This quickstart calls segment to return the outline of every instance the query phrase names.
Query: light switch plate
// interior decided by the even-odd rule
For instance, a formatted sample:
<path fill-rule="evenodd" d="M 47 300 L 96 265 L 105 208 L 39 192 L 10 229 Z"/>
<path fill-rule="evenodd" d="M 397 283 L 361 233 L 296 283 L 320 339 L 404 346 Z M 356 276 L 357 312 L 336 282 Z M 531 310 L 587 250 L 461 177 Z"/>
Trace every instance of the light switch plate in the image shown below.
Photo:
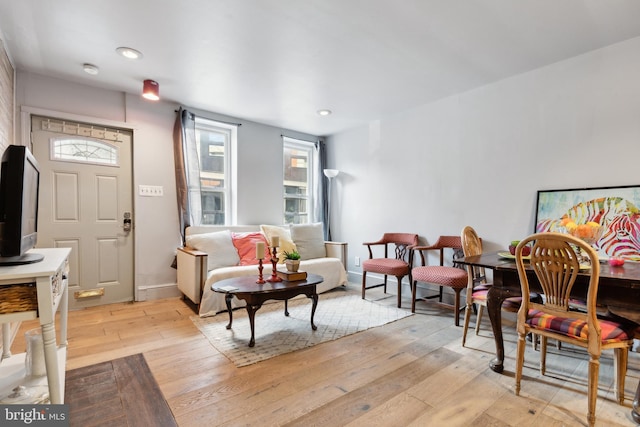
<path fill-rule="evenodd" d="M 139 194 L 140 196 L 151 197 L 162 197 L 163 195 L 163 186 L 143 185 L 139 185 Z"/>

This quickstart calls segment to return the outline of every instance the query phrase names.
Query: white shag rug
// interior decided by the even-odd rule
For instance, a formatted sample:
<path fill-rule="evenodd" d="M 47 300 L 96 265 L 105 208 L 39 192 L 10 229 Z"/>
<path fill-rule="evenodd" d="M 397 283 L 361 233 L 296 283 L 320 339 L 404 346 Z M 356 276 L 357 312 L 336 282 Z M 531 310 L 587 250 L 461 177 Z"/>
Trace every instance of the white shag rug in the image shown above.
<path fill-rule="evenodd" d="M 214 317 L 201 318 L 197 316 L 191 316 L 193 322 L 214 347 L 239 367 L 245 366 L 283 354 L 329 341 L 392 322 L 411 315 L 410 310 L 381 305 L 361 298 L 360 294 L 342 289 L 320 294 L 314 318 L 317 330 L 313 332 L 310 322 L 312 301 L 307 298 L 297 298 L 289 301 L 289 317 L 284 316 L 284 301 L 264 304 L 255 314 L 255 347 L 248 347 L 251 334 L 246 308 L 234 309 L 232 329 L 227 330 L 228 313 L 220 313 Z"/>

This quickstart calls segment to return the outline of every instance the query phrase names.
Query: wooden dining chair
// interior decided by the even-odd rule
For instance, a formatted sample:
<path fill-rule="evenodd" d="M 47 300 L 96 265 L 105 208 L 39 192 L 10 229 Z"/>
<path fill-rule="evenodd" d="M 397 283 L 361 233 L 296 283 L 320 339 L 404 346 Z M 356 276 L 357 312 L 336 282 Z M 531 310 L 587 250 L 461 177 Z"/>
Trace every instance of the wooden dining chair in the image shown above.
<path fill-rule="evenodd" d="M 515 251 L 516 264 L 522 292 L 522 301 L 517 317 L 518 338 L 516 359 L 515 394 L 519 396 L 524 359 L 526 337 L 529 332 L 541 336 L 540 367 L 541 374 L 545 374 L 547 337 L 586 348 L 589 355 L 588 392 L 588 412 L 587 419 L 590 426 L 594 426 L 599 372 L 599 361 L 602 350 L 614 349 L 615 385 L 615 394 L 619 403 L 624 402 L 624 385 L 627 366 L 628 352 L 633 343 L 634 326 L 610 320 L 602 320 L 598 318 L 596 310 L 596 301 L 598 290 L 600 266 L 596 251 L 584 241 L 569 235 L 561 233 L 546 232 L 531 235 L 520 242 Z M 590 259 L 590 268 L 582 272 L 589 275 L 586 301 L 586 312 L 570 311 L 570 296 L 575 282 L 581 268 L 578 256 L 573 248 L 578 248 Z M 532 270 L 542 289 L 543 301 L 538 303 L 529 301 L 531 277 L 526 272 Z M 525 264 L 522 253 L 523 246 L 533 243 L 529 262 Z"/>
<path fill-rule="evenodd" d="M 426 300 L 434 298 L 438 298 L 438 303 L 449 308 L 453 308 L 455 315 L 455 325 L 459 327 L 460 297 L 461 292 L 466 288 L 468 279 L 466 270 L 456 265 L 455 259 L 462 256 L 462 245 L 460 236 L 440 236 L 434 245 L 426 246 L 418 246 L 414 247 L 414 252 L 420 253 L 421 265 L 413 268 L 411 272 L 412 278 L 412 312 L 415 312 L 415 308 L 417 296 L 417 288 L 418 282 L 435 285 L 439 287 L 439 292 L 435 295 L 421 297 Z M 427 265 L 427 259 L 426 252 L 434 250 L 439 251 L 439 265 Z M 448 287 L 454 290 L 454 305 L 448 304 L 443 301 L 443 287 Z M 448 266 L 444 264 L 445 256 L 444 258 L 445 250 L 453 251 L 452 266 Z"/>
<path fill-rule="evenodd" d="M 365 299 L 365 290 L 383 286 L 385 294 L 387 291 L 387 276 L 396 276 L 398 285 L 397 298 L 397 306 L 401 308 L 401 298 L 402 280 L 404 276 L 409 276 L 409 281 L 411 284 L 411 266 L 412 250 L 418 243 L 418 235 L 409 233 L 384 233 L 382 238 L 378 241 L 362 243 L 368 247 L 369 259 L 362 261 L 362 299 Z M 384 282 L 373 285 L 366 286 L 366 278 L 368 272 L 376 273 L 384 275 Z M 383 257 L 379 257 L 381 250 L 373 251 L 374 247 L 383 247 Z M 389 256 L 389 248 L 393 247 L 393 255 Z M 375 251 L 378 257 L 373 256 Z"/>
<path fill-rule="evenodd" d="M 465 313 L 462 340 L 462 345 L 464 348 L 466 341 L 466 337 L 472 311 L 477 311 L 475 330 L 477 336 L 479 332 L 479 328 L 483 312 L 487 302 L 487 296 L 492 283 L 487 282 L 485 271 L 484 267 L 467 265 L 467 276 L 466 299 Z M 470 226 L 465 226 L 461 233 L 461 240 L 463 252 L 465 257 L 483 255 L 482 242 L 474 228 Z M 502 307 L 503 310 L 511 312 L 517 312 L 520 306 L 521 297 L 511 297 L 504 300 Z"/>

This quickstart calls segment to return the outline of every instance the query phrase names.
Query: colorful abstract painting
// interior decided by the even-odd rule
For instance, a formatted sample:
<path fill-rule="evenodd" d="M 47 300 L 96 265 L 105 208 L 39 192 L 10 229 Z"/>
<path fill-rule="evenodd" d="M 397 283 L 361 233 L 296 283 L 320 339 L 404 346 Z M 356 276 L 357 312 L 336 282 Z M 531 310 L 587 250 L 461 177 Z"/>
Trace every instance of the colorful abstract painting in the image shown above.
<path fill-rule="evenodd" d="M 561 222 L 565 218 L 570 218 L 578 224 L 585 224 L 592 221 L 600 224 L 605 228 L 600 238 L 595 244 L 600 256 L 605 258 L 613 256 L 620 257 L 630 260 L 640 261 L 640 186 L 614 187 L 559 190 L 546 190 L 538 191 L 536 215 L 536 232 L 553 231 L 565 232 Z"/>

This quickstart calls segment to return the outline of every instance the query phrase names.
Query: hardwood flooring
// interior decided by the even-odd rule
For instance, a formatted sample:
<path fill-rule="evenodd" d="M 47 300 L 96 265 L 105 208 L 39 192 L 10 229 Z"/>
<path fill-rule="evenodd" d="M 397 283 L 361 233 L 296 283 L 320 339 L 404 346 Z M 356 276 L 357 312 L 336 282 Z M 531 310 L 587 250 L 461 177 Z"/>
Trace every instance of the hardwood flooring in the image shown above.
<path fill-rule="evenodd" d="M 66 376 L 65 401 L 69 406 L 69 419 L 71 427 L 126 426 L 152 426 L 173 427 L 177 426 L 172 413 L 159 388 L 142 354 L 137 354 L 67 371 Z"/>
<path fill-rule="evenodd" d="M 521 397 L 513 393 L 515 348 L 514 318 L 505 314 L 505 373 L 497 374 L 489 369 L 488 362 L 493 357 L 494 344 L 487 317 L 483 319 L 479 337 L 470 329 L 466 348 L 461 346 L 462 327 L 454 327 L 452 312 L 430 303 L 417 303 L 417 314 L 386 325 L 238 369 L 211 346 L 189 319 L 195 312 L 179 297 L 161 300 L 111 305 L 70 312 L 67 370 L 73 369 L 140 353 L 144 356 L 179 426 L 237 426 L 241 425 L 280 426 L 577 426 L 586 425 L 586 389 L 588 358 L 583 350 L 568 346 L 558 350 L 550 347 L 547 359 L 547 376 L 540 376 L 537 367 L 540 354 L 527 347 Z M 597 417 L 597 426 L 633 426 L 631 404 L 640 375 L 640 353 L 630 353 L 625 405 L 621 406 L 614 401 L 612 354 L 604 352 L 601 361 Z M 367 291 L 367 299 L 378 299 L 381 304 L 395 305 L 396 297 L 379 289 Z M 23 332 L 37 325 L 34 321 L 24 322 L 12 348 L 13 352 L 24 352 Z M 406 298 L 402 305 L 408 310 L 411 304 Z M 359 289 L 359 285 L 351 284 L 349 288 Z"/>

